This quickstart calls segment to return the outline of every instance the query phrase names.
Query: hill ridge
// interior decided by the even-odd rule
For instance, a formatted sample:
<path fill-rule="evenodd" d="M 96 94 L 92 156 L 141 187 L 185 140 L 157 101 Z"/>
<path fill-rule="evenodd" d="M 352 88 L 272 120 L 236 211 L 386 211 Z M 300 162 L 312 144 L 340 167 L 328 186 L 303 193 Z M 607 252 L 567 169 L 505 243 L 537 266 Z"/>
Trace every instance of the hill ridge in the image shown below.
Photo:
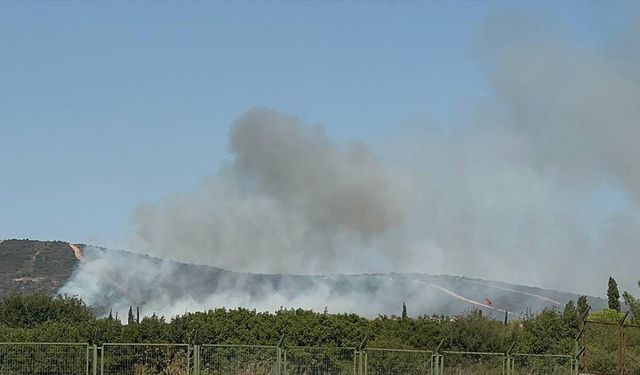
<path fill-rule="evenodd" d="M 247 304 L 243 307 L 275 308 L 268 299 L 270 294 L 277 294 L 283 303 L 310 303 L 302 297 L 322 291 L 329 304 L 334 300 L 339 301 L 333 307 L 344 304 L 347 313 L 360 308 L 357 303 L 350 304 L 349 299 L 374 304 L 380 314 L 392 313 L 404 300 L 411 301 L 415 312 L 423 314 L 457 314 L 472 309 L 482 309 L 491 314 L 502 314 L 507 310 L 513 315 L 549 308 L 560 308 L 570 300 L 577 300 L 578 294 L 498 281 L 450 275 L 437 275 L 421 273 L 387 273 L 308 275 L 256 273 L 230 271 L 206 265 L 190 264 L 122 250 L 115 250 L 61 241 L 41 241 L 9 239 L 0 241 L 0 266 L 4 271 L 0 277 L 0 297 L 15 293 L 29 294 L 43 292 L 49 294 L 64 293 L 82 296 L 99 312 L 136 305 L 158 306 L 159 300 L 178 301 L 187 300 L 196 301 L 195 305 L 203 309 L 217 307 L 217 303 Z M 114 258 L 124 266 L 96 275 L 96 270 L 86 271 L 86 267 L 97 259 L 109 259 Z M 166 274 L 149 276 L 124 273 L 120 268 L 125 268 L 132 264 L 145 264 L 148 269 L 162 269 Z M 590 296 L 590 303 L 596 309 L 606 306 L 604 299 Z M 228 299 L 229 290 L 241 295 L 241 299 Z M 94 284 L 90 294 L 82 287 L 89 282 Z M 111 262 L 104 262 L 101 267 L 110 267 Z"/>

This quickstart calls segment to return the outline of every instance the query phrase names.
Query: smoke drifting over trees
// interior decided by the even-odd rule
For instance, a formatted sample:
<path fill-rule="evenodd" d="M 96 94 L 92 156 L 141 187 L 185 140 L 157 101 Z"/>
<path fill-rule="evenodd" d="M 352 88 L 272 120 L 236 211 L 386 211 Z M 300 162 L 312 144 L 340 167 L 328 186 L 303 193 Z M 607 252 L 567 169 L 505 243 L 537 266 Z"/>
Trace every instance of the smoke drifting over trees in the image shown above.
<path fill-rule="evenodd" d="M 415 124 L 407 136 L 393 139 L 374 152 L 362 143 L 344 144 L 332 141 L 321 126 L 307 124 L 294 116 L 265 108 L 252 108 L 230 127 L 229 148 L 234 158 L 192 190 L 138 208 L 132 217 L 135 230 L 130 249 L 157 256 L 240 271 L 314 274 L 348 272 L 410 271 L 457 274 L 531 284 L 586 293 L 600 293 L 599 283 L 615 270 L 623 290 L 636 284 L 637 271 L 622 266 L 639 262 L 640 220 L 637 211 L 640 194 L 640 124 L 639 27 L 630 27 L 618 35 L 604 35 L 602 45 L 587 45 L 546 20 L 508 11 L 490 17 L 474 46 L 480 64 L 485 68 L 492 96 L 470 101 L 449 124 Z"/>

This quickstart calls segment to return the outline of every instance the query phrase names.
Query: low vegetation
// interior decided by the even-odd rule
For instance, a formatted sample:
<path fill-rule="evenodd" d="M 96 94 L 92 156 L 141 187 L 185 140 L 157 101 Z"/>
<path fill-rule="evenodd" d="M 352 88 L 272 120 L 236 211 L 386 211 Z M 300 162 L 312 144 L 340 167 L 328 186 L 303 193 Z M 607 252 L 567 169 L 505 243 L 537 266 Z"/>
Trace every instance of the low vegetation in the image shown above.
<path fill-rule="evenodd" d="M 204 312 L 189 313 L 168 319 L 154 315 L 139 319 L 129 314 L 127 325 L 114 316 L 98 318 L 80 299 L 65 296 L 53 297 L 38 294 L 34 295 L 14 295 L 0 300 L 0 341 L 88 342 L 100 344 L 106 342 L 146 342 L 203 344 L 209 343 L 274 345 L 284 333 L 285 344 L 291 346 L 357 347 L 365 336 L 369 338 L 368 346 L 402 348 L 433 349 L 443 340 L 442 349 L 491 352 L 505 352 L 512 342 L 517 342 L 518 349 L 525 352 L 565 354 L 570 352 L 580 325 L 577 308 L 571 303 L 562 311 L 551 309 L 504 324 L 485 316 L 477 310 L 458 316 L 381 316 L 370 320 L 353 314 L 329 314 L 300 309 L 282 309 L 272 313 L 259 312 L 242 308 L 234 309 L 217 309 Z"/>
<path fill-rule="evenodd" d="M 154 315 L 140 318 L 135 308 L 130 308 L 125 324 L 118 316 L 98 317 L 81 299 L 65 296 L 51 297 L 43 294 L 10 296 L 0 299 L 0 342 L 75 342 L 101 345 L 105 343 L 154 343 L 275 345 L 284 333 L 284 345 L 288 350 L 292 367 L 296 357 L 296 347 L 333 347 L 340 353 L 340 347 L 359 347 L 363 338 L 368 337 L 367 348 L 388 348 L 433 350 L 442 343 L 441 351 L 462 351 L 504 353 L 515 343 L 513 353 L 549 354 L 573 354 L 576 347 L 575 339 L 582 328 L 581 316 L 588 316 L 588 321 L 594 322 L 585 329 L 590 340 L 581 343 L 587 346 L 589 355 L 584 361 L 585 366 L 604 371 L 615 370 L 618 337 L 616 329 L 626 310 L 636 311 L 639 303 L 630 293 L 624 292 L 624 304 L 616 304 L 612 297 L 610 308 L 590 313 L 586 298 L 581 297 L 576 304 L 570 302 L 562 309 L 549 309 L 504 323 L 485 316 L 478 309 L 456 316 L 410 316 L 410 304 L 399 306 L 400 316 L 380 316 L 374 319 L 367 319 L 354 314 L 329 314 L 300 309 L 283 309 L 270 313 L 244 309 L 215 309 L 204 312 L 188 313 L 168 319 Z M 175 367 L 178 374 L 184 366 L 180 365 L 187 357 L 182 348 L 168 350 L 161 347 L 115 347 L 107 350 L 108 366 L 128 366 L 134 364 L 136 373 L 145 374 L 150 370 L 150 363 L 138 364 L 131 359 L 140 357 L 135 350 L 144 350 L 144 357 L 158 358 L 158 366 L 166 369 Z M 274 353 L 267 348 L 264 353 L 243 353 L 242 357 L 253 358 L 249 363 L 228 362 L 237 357 L 236 347 L 224 349 L 203 349 L 203 358 L 218 358 L 209 364 L 236 366 L 256 365 L 271 368 Z M 301 348 L 299 366 L 306 366 L 306 362 L 320 362 L 347 369 L 352 367 L 352 354 L 328 354 L 324 351 L 319 358 Z M 640 332 L 629 331 L 628 368 L 640 370 L 639 352 Z M 371 361 L 378 355 L 392 355 L 380 362 L 381 366 L 399 366 L 406 363 L 405 355 L 394 360 L 399 354 L 371 353 Z M 535 357 L 515 357 L 527 368 L 535 361 L 542 360 Z M 485 365 L 496 369 L 489 356 L 479 361 L 472 361 L 475 366 Z M 553 368 L 570 369 L 570 359 L 557 358 L 565 363 Z M 627 318 L 630 325 L 638 324 L 638 318 L 633 313 Z M 609 294 L 614 297 L 618 292 L 610 286 Z M 167 359 L 172 366 L 164 364 Z M 112 352 L 117 349 L 125 352 Z"/>

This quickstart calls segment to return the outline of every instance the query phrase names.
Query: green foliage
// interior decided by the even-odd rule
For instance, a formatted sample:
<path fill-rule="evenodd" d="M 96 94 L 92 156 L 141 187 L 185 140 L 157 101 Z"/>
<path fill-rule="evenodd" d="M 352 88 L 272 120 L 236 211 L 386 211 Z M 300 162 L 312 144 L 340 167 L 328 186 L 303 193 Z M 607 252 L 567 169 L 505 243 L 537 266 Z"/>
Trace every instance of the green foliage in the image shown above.
<path fill-rule="evenodd" d="M 624 313 L 621 312 L 615 309 L 607 308 L 593 313 L 589 315 L 589 320 L 600 322 L 611 323 L 617 323 L 624 317 Z"/>
<path fill-rule="evenodd" d="M 623 291 L 623 298 L 628 307 L 632 314 L 632 320 L 635 324 L 636 323 L 640 322 L 640 300 L 639 300 L 630 293 L 625 291 L 624 293 Z"/>
<path fill-rule="evenodd" d="M 569 301 L 565 306 L 563 313 L 563 317 L 565 325 L 576 332 L 580 328 L 580 318 L 578 312 L 578 310 L 573 301 Z"/>
<path fill-rule="evenodd" d="M 412 317 L 380 316 L 374 319 L 366 319 L 354 314 L 328 314 L 299 309 L 282 309 L 272 313 L 259 312 L 242 308 L 230 310 L 218 309 L 181 315 L 170 320 L 154 315 L 138 320 L 130 308 L 127 325 L 114 318 L 98 318 L 77 298 L 34 295 L 9 297 L 0 301 L 0 341 L 39 341 L 93 343 L 100 345 L 105 342 L 172 343 L 204 344 L 209 343 L 274 345 L 285 332 L 285 346 L 357 347 L 365 336 L 369 338 L 368 347 L 418 349 L 433 350 L 443 340 L 442 350 L 490 352 L 505 352 L 513 342 L 517 343 L 516 351 L 543 354 L 566 354 L 572 351 L 574 338 L 579 329 L 578 308 L 570 301 L 563 310 L 546 310 L 522 320 L 514 320 L 505 325 L 500 321 L 488 317 L 476 310 L 460 316 L 424 316 Z M 616 320 L 620 313 L 614 310 L 606 310 L 592 315 L 592 319 Z"/>
<path fill-rule="evenodd" d="M 577 302 L 577 306 L 578 314 L 580 318 L 584 317 L 591 308 L 591 307 L 588 302 L 587 297 L 588 296 L 583 295 L 578 298 Z"/>
<path fill-rule="evenodd" d="M 620 296 L 617 285 L 616 280 L 609 276 L 607 293 L 608 301 L 608 305 L 609 309 L 620 311 L 621 307 L 620 302 Z"/>
<path fill-rule="evenodd" d="M 519 351 L 536 354 L 553 353 L 569 353 L 574 345 L 574 337 L 577 335 L 578 329 L 576 321 L 572 321 L 570 317 L 571 313 L 561 313 L 554 309 L 548 309 L 543 311 L 534 318 L 525 320 L 523 324 L 524 331 L 520 340 Z"/>
<path fill-rule="evenodd" d="M 0 325 L 15 328 L 32 328 L 47 322 L 68 323 L 80 323 L 90 321 L 96 318 L 93 313 L 79 298 L 65 296 L 53 297 L 42 294 L 37 294 L 33 295 L 14 295 L 0 300 Z"/>
<path fill-rule="evenodd" d="M 402 309 L 402 319 L 407 319 L 408 317 L 406 303 L 403 302 Z"/>
<path fill-rule="evenodd" d="M 632 322 L 636 324 L 640 323 L 640 300 L 635 297 L 629 292 L 625 291 L 623 294 L 623 299 L 631 312 L 632 316 L 631 318 Z M 640 280 L 638 284 L 640 288 Z"/>

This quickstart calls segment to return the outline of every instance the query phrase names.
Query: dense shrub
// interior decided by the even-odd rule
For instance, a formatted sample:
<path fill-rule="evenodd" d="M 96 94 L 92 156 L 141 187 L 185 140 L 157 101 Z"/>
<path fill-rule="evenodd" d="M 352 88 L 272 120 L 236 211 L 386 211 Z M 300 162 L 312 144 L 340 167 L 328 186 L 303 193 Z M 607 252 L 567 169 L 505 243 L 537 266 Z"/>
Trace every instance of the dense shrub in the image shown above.
<path fill-rule="evenodd" d="M 546 310 L 537 315 L 512 321 L 507 325 L 485 316 L 479 310 L 458 316 L 424 316 L 403 318 L 394 316 L 380 316 L 374 319 L 367 319 L 354 314 L 328 314 L 299 309 L 282 309 L 273 313 L 259 312 L 242 308 L 234 309 L 218 309 L 181 315 L 170 320 L 154 315 L 126 325 L 114 317 L 98 318 L 80 299 L 69 297 L 50 297 L 43 295 L 13 296 L 0 300 L 0 341 L 44 341 L 101 343 L 106 342 L 145 342 L 255 344 L 275 344 L 283 334 L 288 346 L 322 346 L 357 347 L 364 338 L 368 338 L 370 347 L 384 347 L 434 349 L 442 340 L 444 349 L 472 351 L 503 352 L 514 342 L 518 342 L 518 350 L 537 353 L 568 353 L 572 350 L 573 338 L 578 330 L 577 314 L 572 304 L 562 312 L 556 310 Z"/>

